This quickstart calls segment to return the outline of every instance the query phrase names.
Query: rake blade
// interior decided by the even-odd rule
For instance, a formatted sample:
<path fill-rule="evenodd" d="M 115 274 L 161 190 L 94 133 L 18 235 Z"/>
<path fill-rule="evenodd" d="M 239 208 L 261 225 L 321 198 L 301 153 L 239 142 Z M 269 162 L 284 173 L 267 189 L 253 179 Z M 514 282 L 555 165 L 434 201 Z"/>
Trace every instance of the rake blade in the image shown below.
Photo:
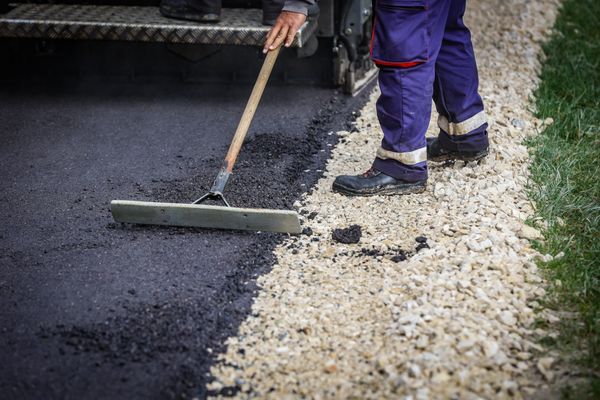
<path fill-rule="evenodd" d="M 160 225 L 190 227 L 278 232 L 284 233 L 297 234 L 301 233 L 301 229 L 298 215 L 295 211 L 239 208 L 190 204 L 147 202 L 120 200 L 112 200 L 111 205 L 111 211 L 115 221 L 129 223 L 151 225 Z"/>

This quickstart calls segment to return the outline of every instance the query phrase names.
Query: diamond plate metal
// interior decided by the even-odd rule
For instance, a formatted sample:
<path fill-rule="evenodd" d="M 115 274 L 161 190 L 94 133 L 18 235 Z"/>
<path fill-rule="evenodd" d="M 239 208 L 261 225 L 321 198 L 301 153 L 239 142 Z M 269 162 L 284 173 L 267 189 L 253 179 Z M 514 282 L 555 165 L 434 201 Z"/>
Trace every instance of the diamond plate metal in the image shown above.
<path fill-rule="evenodd" d="M 261 25 L 262 11 L 255 9 L 223 9 L 220 24 L 206 24 L 168 19 L 162 16 L 157 7 L 111 6 L 33 4 L 21 4 L 0 18 L 0 37 L 90 40 L 103 40 L 203 44 L 211 44 L 261 46 L 270 27 Z M 303 47 L 316 30 L 317 21 L 308 21 L 299 31 L 294 42 L 294 47 Z"/>

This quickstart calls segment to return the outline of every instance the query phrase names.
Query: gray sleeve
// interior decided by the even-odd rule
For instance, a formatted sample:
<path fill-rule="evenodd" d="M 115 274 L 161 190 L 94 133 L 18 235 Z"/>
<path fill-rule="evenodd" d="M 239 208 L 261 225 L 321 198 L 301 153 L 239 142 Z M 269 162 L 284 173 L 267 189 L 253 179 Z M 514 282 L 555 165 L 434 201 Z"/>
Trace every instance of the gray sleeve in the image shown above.
<path fill-rule="evenodd" d="M 307 15 L 309 6 L 316 4 L 316 0 L 286 0 L 282 11 L 287 11 L 301 13 Z"/>

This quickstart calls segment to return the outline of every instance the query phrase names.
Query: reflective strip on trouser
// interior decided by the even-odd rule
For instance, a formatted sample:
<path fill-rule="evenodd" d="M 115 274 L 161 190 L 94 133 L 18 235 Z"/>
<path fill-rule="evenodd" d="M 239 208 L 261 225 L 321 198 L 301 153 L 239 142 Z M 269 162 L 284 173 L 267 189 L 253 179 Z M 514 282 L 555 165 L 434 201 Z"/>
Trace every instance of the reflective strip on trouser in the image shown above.
<path fill-rule="evenodd" d="M 461 135 L 465 135 L 470 133 L 483 125 L 487 123 L 487 118 L 484 110 L 480 112 L 469 118 L 461 122 L 449 122 L 448 118 L 442 115 L 439 115 L 438 120 L 438 125 L 441 130 L 450 135 L 454 136 Z"/>
<path fill-rule="evenodd" d="M 440 131 L 438 138 L 441 146 L 447 150 L 472 152 L 477 151 L 481 151 L 489 146 L 487 131 L 488 126 L 487 119 L 484 111 L 482 111 L 469 118 L 460 122 L 449 122 L 447 117 L 440 115 L 438 119 L 438 124 Z"/>
<path fill-rule="evenodd" d="M 483 112 L 483 103 L 478 93 L 478 76 L 469 32 L 462 22 L 466 0 L 381 0 L 376 3 L 377 24 L 373 44 L 373 57 L 388 62 L 410 62 L 412 57 L 421 63 L 409 68 L 395 67 L 380 63 L 379 81 L 381 92 L 377 105 L 378 116 L 384 135 L 381 147 L 387 151 L 400 154 L 414 152 L 426 146 L 425 136 L 429 123 L 431 111 L 431 99 L 433 98 L 441 115 L 445 116 L 448 122 L 464 121 Z M 384 159 L 377 157 L 374 163 L 374 167 L 391 176 L 412 181 L 427 178 L 426 162 L 407 164 L 395 159 Z M 408 17 L 410 12 L 410 21 L 421 21 L 421 25 L 396 23 Z M 418 50 L 418 46 L 426 46 L 426 57 Z M 470 134 L 465 134 L 464 138 L 469 139 Z M 427 5 L 421 9 L 421 3 Z M 454 128 L 457 133 L 460 128 Z"/>
<path fill-rule="evenodd" d="M 389 159 L 394 160 L 406 165 L 415 165 L 427 161 L 427 151 L 426 147 L 410 152 L 399 153 L 386 150 L 380 147 L 377 152 L 377 157 L 383 160 L 387 160 Z"/>

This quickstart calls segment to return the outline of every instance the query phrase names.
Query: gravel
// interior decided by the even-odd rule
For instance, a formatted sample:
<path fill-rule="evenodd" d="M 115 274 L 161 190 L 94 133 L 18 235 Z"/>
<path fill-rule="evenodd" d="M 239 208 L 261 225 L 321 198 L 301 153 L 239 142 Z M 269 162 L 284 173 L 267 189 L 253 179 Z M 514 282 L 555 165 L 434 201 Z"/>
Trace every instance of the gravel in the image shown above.
<path fill-rule="evenodd" d="M 530 239 L 539 239 L 539 230 L 523 223 L 534 214 L 526 193 L 529 156 L 522 141 L 550 122 L 537 120 L 530 112 L 529 97 L 536 85 L 541 41 L 549 34 L 558 6 L 557 0 L 482 0 L 470 2 L 466 21 L 473 29 L 473 37 L 480 67 L 481 88 L 490 122 L 491 155 L 480 163 L 431 164 L 429 190 L 424 194 L 396 197 L 348 198 L 330 191 L 336 175 L 366 171 L 382 138 L 374 109 L 378 91 L 373 92 L 370 103 L 356 116 L 355 127 L 338 133 L 340 140 L 318 185 L 300 204 L 305 226 L 310 226 L 313 236 L 292 238 L 274 251 L 278 261 L 270 273 L 259 278 L 260 292 L 253 305 L 251 316 L 241 325 L 237 336 L 229 338 L 227 351 L 218 356 L 219 363 L 211 369 L 214 380 L 208 387 L 216 397 L 235 387 L 235 398 L 467 398 L 529 398 L 547 390 L 557 375 L 555 357 L 537 343 L 540 337 L 553 336 L 558 317 L 540 307 L 539 298 L 545 294 L 545 283 L 534 262 L 540 255 L 531 248 Z M 360 244 L 367 251 L 355 252 L 352 245 L 329 241 L 334 227 L 360 225 L 362 233 Z M 436 135 L 434 114 L 428 135 Z M 414 254 L 399 250 L 415 248 Z"/>

